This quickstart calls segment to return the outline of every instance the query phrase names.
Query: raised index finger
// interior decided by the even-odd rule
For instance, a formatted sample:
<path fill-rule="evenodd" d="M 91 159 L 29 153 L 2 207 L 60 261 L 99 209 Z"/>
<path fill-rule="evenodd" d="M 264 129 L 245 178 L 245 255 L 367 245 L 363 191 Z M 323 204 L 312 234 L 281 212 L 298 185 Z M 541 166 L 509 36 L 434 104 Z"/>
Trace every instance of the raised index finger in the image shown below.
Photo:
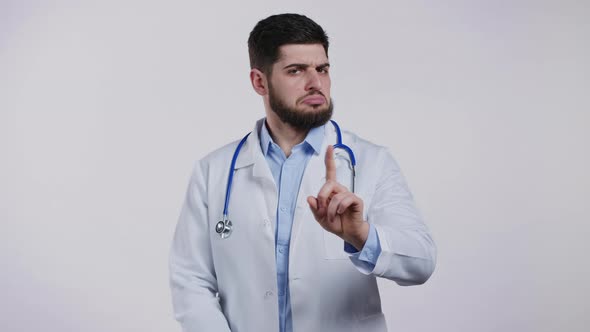
<path fill-rule="evenodd" d="M 336 167 L 334 158 L 333 154 L 334 148 L 332 145 L 329 145 L 326 151 L 325 159 L 326 173 L 326 181 L 332 180 L 336 181 Z"/>

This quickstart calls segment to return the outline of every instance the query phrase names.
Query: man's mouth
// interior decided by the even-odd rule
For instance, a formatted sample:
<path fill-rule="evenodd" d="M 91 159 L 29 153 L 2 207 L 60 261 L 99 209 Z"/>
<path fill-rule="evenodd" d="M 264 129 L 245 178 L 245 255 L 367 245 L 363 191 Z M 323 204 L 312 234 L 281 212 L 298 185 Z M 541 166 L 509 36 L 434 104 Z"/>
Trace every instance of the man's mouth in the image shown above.
<path fill-rule="evenodd" d="M 316 94 L 303 98 L 302 103 L 313 106 L 321 105 L 325 103 L 325 99 L 322 95 Z"/>

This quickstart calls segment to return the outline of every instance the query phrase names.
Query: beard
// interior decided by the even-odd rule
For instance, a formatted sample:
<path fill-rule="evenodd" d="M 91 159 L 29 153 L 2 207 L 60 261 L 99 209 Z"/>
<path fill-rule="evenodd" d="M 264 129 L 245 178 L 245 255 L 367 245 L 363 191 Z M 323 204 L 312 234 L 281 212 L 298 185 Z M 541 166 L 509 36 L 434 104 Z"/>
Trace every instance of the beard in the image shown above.
<path fill-rule="evenodd" d="M 324 105 L 322 109 L 315 109 L 312 111 L 307 111 L 299 110 L 294 107 L 287 106 L 281 98 L 277 96 L 272 86 L 269 81 L 269 101 L 270 107 L 275 114 L 279 117 L 281 121 L 290 125 L 295 129 L 304 130 L 309 130 L 323 125 L 332 118 L 333 110 L 333 100 L 330 98 L 328 105 Z"/>

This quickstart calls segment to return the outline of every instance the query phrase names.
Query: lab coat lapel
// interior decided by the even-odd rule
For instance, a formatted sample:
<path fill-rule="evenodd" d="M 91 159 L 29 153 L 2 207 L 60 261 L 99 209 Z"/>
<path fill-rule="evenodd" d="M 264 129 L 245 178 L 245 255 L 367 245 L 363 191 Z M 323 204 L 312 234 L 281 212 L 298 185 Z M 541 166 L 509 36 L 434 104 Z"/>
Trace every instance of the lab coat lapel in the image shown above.
<path fill-rule="evenodd" d="M 252 165 L 252 175 L 255 183 L 259 186 L 259 190 L 264 197 L 266 209 L 266 216 L 261 217 L 272 225 L 271 230 L 274 239 L 274 230 L 276 226 L 276 211 L 278 199 L 278 191 L 268 164 L 261 150 L 259 136 L 260 126 L 264 124 L 264 118 L 257 121 L 253 131 L 249 136 L 243 148 L 243 157 L 238 158 L 236 162 L 236 169 L 247 166 Z"/>

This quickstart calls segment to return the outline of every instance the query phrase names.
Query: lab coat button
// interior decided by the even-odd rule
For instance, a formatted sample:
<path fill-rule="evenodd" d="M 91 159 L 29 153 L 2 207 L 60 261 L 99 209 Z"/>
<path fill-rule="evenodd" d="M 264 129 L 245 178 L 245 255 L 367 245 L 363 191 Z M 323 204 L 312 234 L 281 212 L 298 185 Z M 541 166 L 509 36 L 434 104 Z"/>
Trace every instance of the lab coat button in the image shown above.
<path fill-rule="evenodd" d="M 273 292 L 271 291 L 267 291 L 264 296 L 266 298 L 272 297 L 273 296 Z"/>

